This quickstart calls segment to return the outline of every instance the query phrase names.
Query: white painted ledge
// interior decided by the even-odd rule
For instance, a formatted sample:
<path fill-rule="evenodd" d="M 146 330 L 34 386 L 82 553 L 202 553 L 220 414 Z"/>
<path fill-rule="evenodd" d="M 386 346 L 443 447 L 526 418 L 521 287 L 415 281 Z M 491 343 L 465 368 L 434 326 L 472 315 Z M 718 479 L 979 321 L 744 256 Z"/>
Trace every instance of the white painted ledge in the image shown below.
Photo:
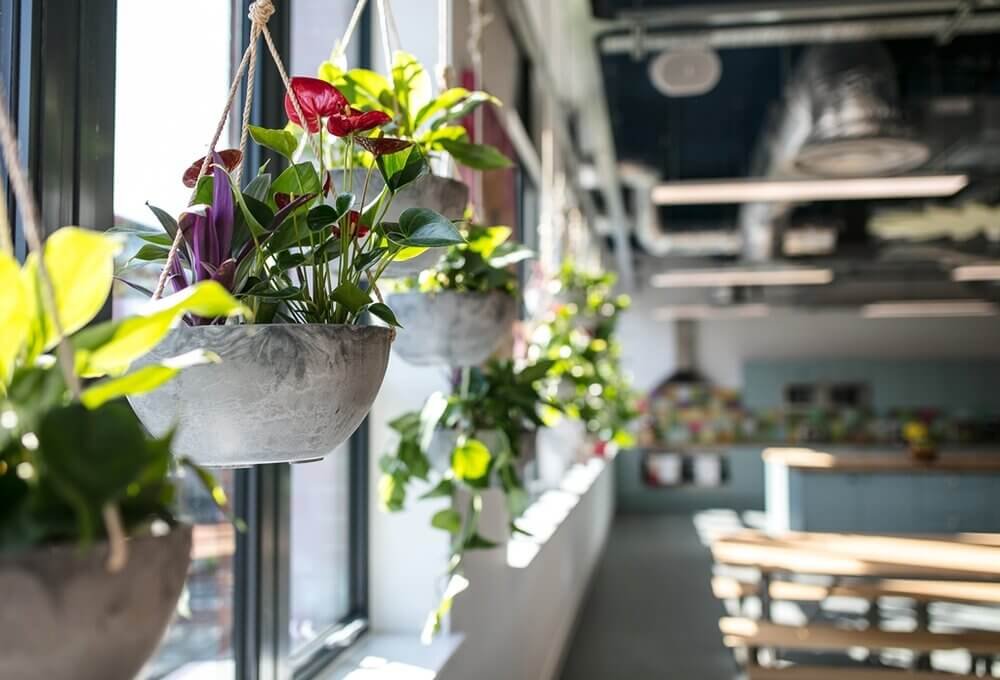
<path fill-rule="evenodd" d="M 372 634 L 363 638 L 349 648 L 340 659 L 318 678 L 322 680 L 435 680 L 461 645 L 463 638 L 461 634 L 440 635 L 429 645 L 422 644 L 417 635 L 392 635 Z"/>

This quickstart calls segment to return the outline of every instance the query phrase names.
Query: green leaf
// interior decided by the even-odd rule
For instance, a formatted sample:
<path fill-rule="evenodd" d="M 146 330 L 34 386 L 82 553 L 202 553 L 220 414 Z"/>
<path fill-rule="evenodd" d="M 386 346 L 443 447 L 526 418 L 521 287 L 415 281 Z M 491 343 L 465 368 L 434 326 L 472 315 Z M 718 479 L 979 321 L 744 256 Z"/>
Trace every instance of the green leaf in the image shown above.
<path fill-rule="evenodd" d="M 157 219 L 163 227 L 165 231 L 171 239 L 175 238 L 178 229 L 178 225 L 175 219 L 167 212 L 147 202 L 146 204 L 149 209 L 153 212 Z"/>
<path fill-rule="evenodd" d="M 0 253 L 0 328 L 0 396 L 13 375 L 16 360 L 28 341 L 30 324 L 29 308 L 30 304 L 23 286 L 19 267 L 16 261 L 5 253 Z"/>
<path fill-rule="evenodd" d="M 470 91 L 465 88 L 459 87 L 455 87 L 444 91 L 420 109 L 415 118 L 415 128 L 419 128 L 423 123 L 428 121 L 435 115 L 460 103 L 470 95 Z"/>
<path fill-rule="evenodd" d="M 342 217 L 342 213 L 338 214 L 337 210 L 332 206 L 321 204 L 309 210 L 307 217 L 307 224 L 310 230 L 314 232 L 324 231 L 336 223 Z"/>
<path fill-rule="evenodd" d="M 434 488 L 419 497 L 421 500 L 435 498 L 449 498 L 453 495 L 455 488 L 454 483 L 449 479 L 442 479 Z"/>
<path fill-rule="evenodd" d="M 389 307 L 383 303 L 374 303 L 368 306 L 367 311 L 389 325 L 392 326 L 402 328 L 395 315 Z"/>
<path fill-rule="evenodd" d="M 387 474 L 383 474 L 379 481 L 379 497 L 382 507 L 389 511 L 394 512 L 402 510 L 405 502 L 406 495 L 406 491 L 404 482 L 393 475 Z"/>
<path fill-rule="evenodd" d="M 270 189 L 272 181 L 272 176 L 268 173 L 261 173 L 250 182 L 244 189 L 242 193 L 246 196 L 251 197 L 265 204 L 270 194 Z"/>
<path fill-rule="evenodd" d="M 283 193 L 293 195 L 316 194 L 322 192 L 322 183 L 314 166 L 310 161 L 290 166 L 275 179 L 271 187 L 271 193 Z"/>
<path fill-rule="evenodd" d="M 56 305 L 63 330 L 69 336 L 91 321 L 103 307 L 111 290 L 114 276 L 114 258 L 121 249 L 121 239 L 76 227 L 63 227 L 52 234 L 47 240 L 44 248 L 46 267 L 55 292 Z M 36 302 L 29 314 L 39 346 L 45 351 L 54 347 L 58 340 L 51 310 L 41 313 L 43 297 L 38 272 L 37 255 L 31 254 L 21 274 L 27 300 Z"/>
<path fill-rule="evenodd" d="M 401 214 L 397 227 L 398 231 L 388 234 L 388 238 L 398 245 L 412 247 L 442 247 L 459 244 L 464 242 L 460 233 L 452 222 L 435 211 L 425 208 L 409 208 Z"/>
<path fill-rule="evenodd" d="M 468 242 L 468 249 L 479 254 L 484 258 L 489 258 L 499 246 L 506 242 L 511 236 L 513 231 L 510 227 L 504 226 L 494 226 L 475 231 L 476 236 L 470 235 Z"/>
<path fill-rule="evenodd" d="M 512 162 L 504 154 L 494 147 L 486 144 L 478 144 L 457 140 L 449 140 L 445 139 L 437 142 L 440 147 L 450 155 L 459 164 L 478 170 L 492 170 L 508 168 L 512 166 Z"/>
<path fill-rule="evenodd" d="M 383 257 L 388 252 L 388 248 L 384 247 L 377 247 L 372 250 L 361 254 L 355 255 L 353 262 L 355 270 L 359 272 L 367 269 Z"/>
<path fill-rule="evenodd" d="M 415 119 L 417 114 L 431 98 L 431 81 L 421 63 L 412 55 L 398 50 L 394 56 L 392 71 L 393 89 L 398 105 L 399 111 L 405 124 L 405 132 L 411 135 L 415 128 Z"/>
<path fill-rule="evenodd" d="M 279 154 L 287 159 L 291 160 L 298 145 L 297 137 L 287 130 L 268 129 L 252 125 L 248 126 L 250 135 L 256 143 Z"/>
<path fill-rule="evenodd" d="M 435 528 L 443 530 L 453 535 L 457 535 L 461 531 L 462 523 L 462 518 L 460 513 L 453 509 L 444 509 L 434 514 L 431 520 L 431 525 Z"/>
<path fill-rule="evenodd" d="M 219 356 L 202 350 L 197 350 L 166 360 L 158 364 L 148 365 L 120 377 L 105 379 L 90 386 L 81 394 L 81 403 L 89 409 L 95 409 L 110 401 L 127 396 L 146 393 L 154 390 L 169 381 L 185 368 L 193 366 L 219 362 Z"/>
<path fill-rule="evenodd" d="M 518 373 L 516 378 L 519 383 L 528 385 L 547 376 L 554 366 L 555 362 L 551 360 L 539 360 L 532 364 L 525 367 Z"/>
<path fill-rule="evenodd" d="M 115 401 L 91 411 L 78 403 L 50 410 L 41 421 L 37 434 L 39 439 L 38 459 L 43 469 L 40 473 L 52 482 L 54 489 L 75 512 L 81 537 L 86 542 L 93 538 L 102 507 L 123 497 L 128 489 L 162 451 L 149 444 L 141 425 L 125 402 Z"/>
<path fill-rule="evenodd" d="M 487 447 L 480 441 L 473 439 L 469 439 L 457 446 L 452 455 L 452 469 L 456 477 L 463 481 L 479 480 L 487 474 L 491 460 L 491 455 Z"/>
<path fill-rule="evenodd" d="M 199 179 L 191 203 L 193 205 L 201 204 L 202 205 L 210 205 L 213 203 L 214 185 L 214 179 L 213 175 L 205 175 Z"/>
<path fill-rule="evenodd" d="M 165 261 L 169 254 L 169 247 L 164 247 L 147 243 L 142 246 L 130 259 L 132 262 L 136 260 L 146 262 Z"/>
<path fill-rule="evenodd" d="M 187 313 L 207 318 L 226 317 L 241 315 L 248 318 L 252 316 L 251 311 L 237 301 L 217 282 L 205 281 L 162 299 L 146 303 L 137 317 L 99 324 L 80 333 L 74 338 L 78 371 L 85 377 L 99 377 L 105 375 L 118 375 L 127 370 L 132 363 L 158 345 L 177 321 Z"/>
<path fill-rule="evenodd" d="M 337 287 L 331 294 L 331 298 L 336 302 L 343 305 L 353 314 L 357 314 L 361 312 L 370 301 L 370 295 L 355 284 L 348 282 Z"/>
<path fill-rule="evenodd" d="M 468 550 L 487 549 L 497 548 L 498 544 L 487 539 L 477 532 L 467 538 L 463 545 L 464 549 Z"/>
<path fill-rule="evenodd" d="M 418 146 L 414 145 L 395 153 L 379 156 L 376 160 L 380 172 L 387 188 L 394 193 L 416 180 L 428 171 L 427 161 Z"/>

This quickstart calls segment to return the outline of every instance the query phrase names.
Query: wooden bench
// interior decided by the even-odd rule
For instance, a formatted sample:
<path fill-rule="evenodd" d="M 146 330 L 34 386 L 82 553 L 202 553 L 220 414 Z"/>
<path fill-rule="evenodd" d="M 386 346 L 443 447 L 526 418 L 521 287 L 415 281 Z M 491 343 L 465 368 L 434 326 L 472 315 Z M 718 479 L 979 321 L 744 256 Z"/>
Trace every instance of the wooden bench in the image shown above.
<path fill-rule="evenodd" d="M 802 533 L 789 533 L 772 536 L 753 530 L 732 531 L 710 545 L 716 562 L 741 574 L 717 574 L 712 581 L 713 592 L 719 599 L 761 598 L 762 620 L 728 616 L 719 622 L 725 645 L 749 651 L 748 680 L 796 680 L 889 678 L 905 674 L 896 669 L 804 666 L 762 667 L 756 665 L 760 648 L 791 652 L 848 652 L 852 647 L 872 650 L 901 649 L 917 653 L 918 668 L 930 670 L 929 653 L 941 650 L 965 650 L 971 655 L 973 670 L 1000 653 L 1000 633 L 977 631 L 942 633 L 927 631 L 927 604 L 934 602 L 986 605 L 1000 605 L 1000 537 L 987 534 L 948 536 L 886 536 Z M 831 597 L 859 598 L 875 604 L 869 614 L 869 628 L 860 630 L 818 621 L 802 627 L 771 622 L 771 601 L 822 602 Z M 879 629 L 878 601 L 885 597 L 907 598 L 917 603 L 918 629 L 908 633 Z M 905 672 L 908 677 L 949 677 L 925 671 Z M 804 575 L 827 577 L 831 584 L 806 582 Z"/>
<path fill-rule="evenodd" d="M 776 575 L 769 584 L 769 595 L 772 600 L 799 602 L 820 602 L 832 597 L 844 597 L 874 601 L 882 597 L 896 597 L 910 599 L 921 603 L 944 602 L 967 604 L 1000 605 L 1000 583 L 969 581 L 922 580 L 912 579 L 880 579 L 864 582 L 827 585 L 781 580 Z M 717 576 L 712 579 L 712 591 L 718 599 L 738 599 L 760 595 L 760 582 L 750 582 L 727 576 Z"/>
<path fill-rule="evenodd" d="M 796 666 L 779 668 L 751 667 L 747 674 L 748 680 L 829 680 L 833 678 L 840 680 L 942 680 L 949 678 L 954 679 L 955 675 L 942 673 L 874 668 L 838 668 L 803 666 Z"/>

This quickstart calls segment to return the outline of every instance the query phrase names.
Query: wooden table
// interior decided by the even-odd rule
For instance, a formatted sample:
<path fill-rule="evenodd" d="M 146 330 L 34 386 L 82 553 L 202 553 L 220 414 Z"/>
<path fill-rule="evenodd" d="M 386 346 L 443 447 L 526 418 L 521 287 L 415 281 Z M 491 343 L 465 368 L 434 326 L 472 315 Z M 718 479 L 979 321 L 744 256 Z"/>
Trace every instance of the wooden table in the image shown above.
<path fill-rule="evenodd" d="M 927 463 L 914 460 L 905 450 L 839 451 L 819 451 L 807 448 L 769 448 L 764 451 L 768 528 L 773 531 L 791 531 L 905 533 L 1000 532 L 1000 451 L 944 451 L 937 460 Z"/>

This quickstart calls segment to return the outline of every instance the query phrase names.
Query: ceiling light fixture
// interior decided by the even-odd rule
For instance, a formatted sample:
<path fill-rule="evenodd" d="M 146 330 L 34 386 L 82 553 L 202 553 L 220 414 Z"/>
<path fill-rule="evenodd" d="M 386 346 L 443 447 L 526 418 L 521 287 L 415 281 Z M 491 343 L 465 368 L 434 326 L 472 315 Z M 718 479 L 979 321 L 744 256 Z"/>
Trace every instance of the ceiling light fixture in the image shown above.
<path fill-rule="evenodd" d="M 838 179 L 799 179 L 769 180 L 741 179 L 710 181 L 682 181 L 661 183 L 652 190 L 653 203 L 661 205 L 733 204 L 771 202 L 796 202 L 953 196 L 968 184 L 968 175 L 942 175 L 885 177 Z"/>
<path fill-rule="evenodd" d="M 654 310 L 653 317 L 655 321 L 671 321 L 689 319 L 695 320 L 718 319 L 746 319 L 767 317 L 770 313 L 770 306 L 763 304 L 747 304 L 723 306 L 692 304 L 679 304 L 660 307 Z"/>
<path fill-rule="evenodd" d="M 981 300 L 925 300 L 923 301 L 881 302 L 865 305 L 861 312 L 863 317 L 871 319 L 886 318 L 922 318 L 945 317 L 970 317 L 993 316 L 997 314 L 1000 309 L 993 303 Z"/>
<path fill-rule="evenodd" d="M 991 263 L 989 264 L 976 264 L 959 266 L 952 270 L 952 280 L 959 282 L 986 281 L 1000 281 L 1000 263 Z"/>
<path fill-rule="evenodd" d="M 809 269 L 803 268 L 780 269 L 695 269 L 679 270 L 657 274 L 651 277 L 651 285 L 660 288 L 690 288 L 740 286 L 783 286 L 806 285 L 824 285 L 833 282 L 834 275 L 832 269 L 822 268 Z"/>

